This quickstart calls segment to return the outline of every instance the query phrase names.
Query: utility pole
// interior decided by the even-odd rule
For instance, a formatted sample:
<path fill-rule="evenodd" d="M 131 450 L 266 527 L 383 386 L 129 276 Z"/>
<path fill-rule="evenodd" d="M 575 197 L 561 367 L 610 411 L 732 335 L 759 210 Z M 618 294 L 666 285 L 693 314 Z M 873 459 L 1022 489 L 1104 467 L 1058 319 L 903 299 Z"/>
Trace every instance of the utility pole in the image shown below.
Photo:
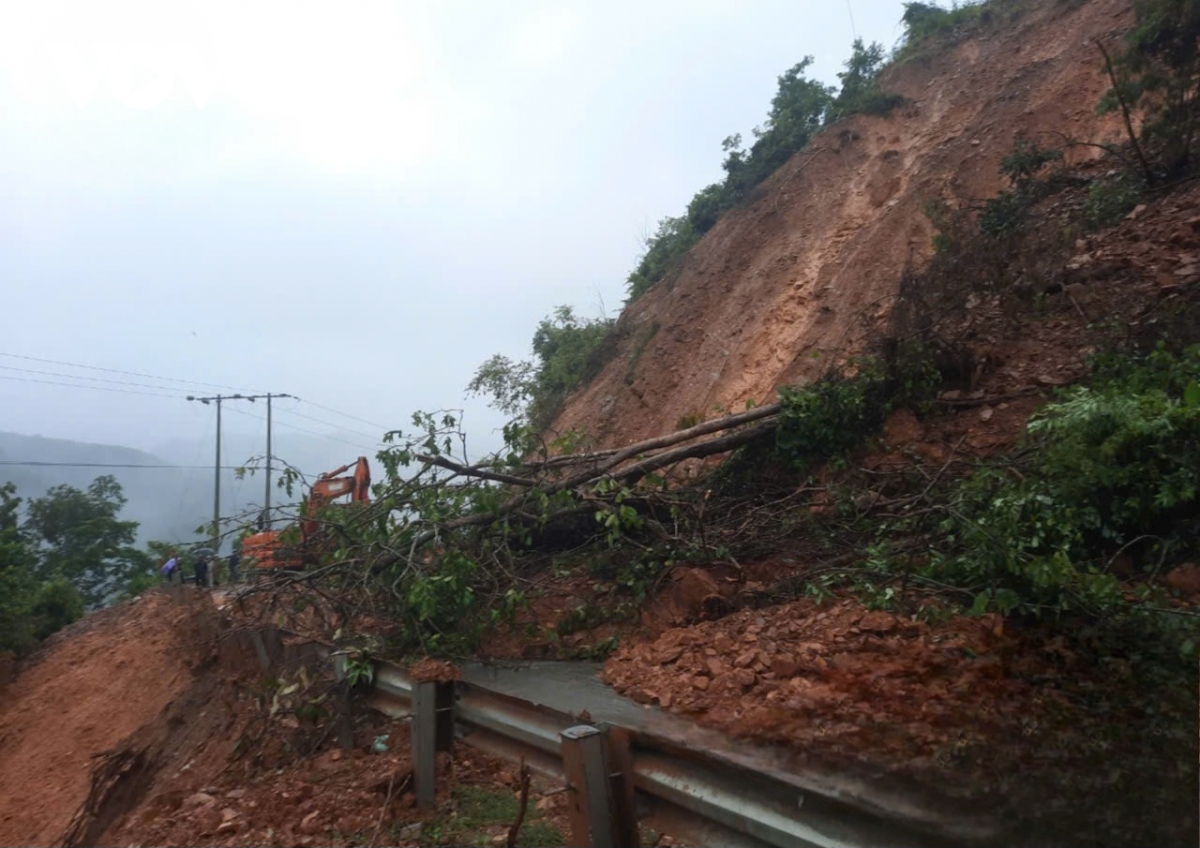
<path fill-rule="evenodd" d="M 270 514 L 271 502 L 272 420 L 272 395 L 267 393 L 267 406 L 266 455 L 264 510 L 264 529 L 269 530 L 271 526 L 271 518 Z"/>
<path fill-rule="evenodd" d="M 214 473 L 214 499 L 212 531 L 212 547 L 219 552 L 220 542 L 220 488 L 221 460 L 221 414 L 222 402 L 228 400 L 248 400 L 252 402 L 264 397 L 267 401 L 267 455 L 266 510 L 270 509 L 271 441 L 271 398 L 276 397 L 293 397 L 287 394 L 270 394 L 250 395 L 235 394 L 226 396 L 220 395 L 205 397 L 187 396 L 187 400 L 200 402 L 206 405 L 215 402 L 217 414 L 216 443 Z"/>
<path fill-rule="evenodd" d="M 213 549 L 218 552 L 220 547 L 220 484 L 221 462 L 221 427 L 222 397 L 218 395 L 216 399 L 216 449 L 214 469 L 214 504 L 212 533 L 213 539 Z"/>
<path fill-rule="evenodd" d="M 215 550 L 219 550 L 220 527 L 220 485 L 221 463 L 221 418 L 222 404 L 223 400 L 243 399 L 242 395 L 237 394 L 229 396 L 218 395 L 209 397 L 186 396 L 188 401 L 197 401 L 207 405 L 215 402 L 217 415 L 215 460 L 214 467 L 214 498 L 212 532 L 212 545 Z"/>
<path fill-rule="evenodd" d="M 270 513 L 271 505 L 272 442 L 272 398 L 291 398 L 291 395 L 282 393 L 269 393 L 265 395 L 267 402 L 266 472 L 264 510 L 265 522 L 265 529 L 269 529 L 271 521 Z"/>

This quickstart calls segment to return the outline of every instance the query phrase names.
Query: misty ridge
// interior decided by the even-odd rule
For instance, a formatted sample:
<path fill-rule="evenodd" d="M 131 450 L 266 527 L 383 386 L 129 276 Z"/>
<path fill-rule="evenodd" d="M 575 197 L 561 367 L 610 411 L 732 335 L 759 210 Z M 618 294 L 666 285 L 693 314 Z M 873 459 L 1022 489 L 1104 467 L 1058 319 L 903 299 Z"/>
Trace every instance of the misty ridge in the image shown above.
<path fill-rule="evenodd" d="M 120 518 L 139 522 L 137 545 L 153 540 L 186 543 L 202 540 L 195 532 L 198 526 L 212 522 L 215 446 L 211 433 L 207 439 L 170 438 L 147 451 L 119 445 L 90 443 L 0 431 L 0 483 L 12 481 L 22 499 L 42 497 L 54 486 L 67 485 L 83 490 L 98 476 L 111 474 L 120 484 L 127 499 Z M 250 520 L 263 503 L 265 482 L 261 461 L 265 448 L 263 436 L 244 432 L 225 433 L 222 441 L 221 516 Z M 274 434 L 272 504 L 281 505 L 300 499 L 300 490 L 291 498 L 278 486 L 279 470 L 285 462 L 301 471 L 309 483 L 321 472 L 333 470 L 360 455 L 374 456 L 360 448 L 328 438 L 289 433 Z M 234 468 L 258 457 L 258 471 L 239 480 Z M 60 465 L 28 465 L 7 463 L 64 463 Z M 150 468 L 104 467 L 106 466 L 161 466 Z"/>

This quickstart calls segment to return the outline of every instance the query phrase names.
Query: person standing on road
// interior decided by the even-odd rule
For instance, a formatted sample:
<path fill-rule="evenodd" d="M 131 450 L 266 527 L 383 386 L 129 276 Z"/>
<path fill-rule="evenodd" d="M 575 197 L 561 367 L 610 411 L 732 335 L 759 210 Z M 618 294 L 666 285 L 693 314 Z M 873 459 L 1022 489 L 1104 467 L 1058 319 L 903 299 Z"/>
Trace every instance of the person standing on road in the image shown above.
<path fill-rule="evenodd" d="M 229 579 L 231 583 L 239 581 L 239 573 L 240 555 L 237 549 L 234 549 L 228 557 Z"/>
<path fill-rule="evenodd" d="M 195 560 L 195 564 L 194 568 L 196 585 L 200 587 L 208 588 L 209 584 L 209 564 L 208 559 L 203 556 L 197 556 Z"/>
<path fill-rule="evenodd" d="M 174 583 L 179 570 L 178 563 L 178 559 L 176 554 L 172 552 L 171 556 L 161 568 L 160 573 L 168 583 Z"/>
<path fill-rule="evenodd" d="M 192 550 L 192 556 L 194 560 L 195 582 L 198 587 L 210 588 L 213 584 L 212 579 L 213 575 L 210 570 L 212 562 L 216 560 L 218 556 L 217 550 L 213 547 L 207 546 L 198 546 Z"/>

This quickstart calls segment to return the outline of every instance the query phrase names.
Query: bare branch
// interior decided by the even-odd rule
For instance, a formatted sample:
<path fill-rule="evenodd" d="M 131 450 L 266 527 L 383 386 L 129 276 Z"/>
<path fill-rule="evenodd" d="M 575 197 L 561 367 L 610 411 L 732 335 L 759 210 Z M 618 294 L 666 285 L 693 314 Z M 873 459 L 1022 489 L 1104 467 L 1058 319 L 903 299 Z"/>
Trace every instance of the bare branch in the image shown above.
<path fill-rule="evenodd" d="M 473 466 L 466 466 L 442 457 L 418 455 L 417 459 L 429 464 L 451 470 L 463 475 L 526 487 L 537 487 L 538 481 L 487 470 L 479 465 Z"/>

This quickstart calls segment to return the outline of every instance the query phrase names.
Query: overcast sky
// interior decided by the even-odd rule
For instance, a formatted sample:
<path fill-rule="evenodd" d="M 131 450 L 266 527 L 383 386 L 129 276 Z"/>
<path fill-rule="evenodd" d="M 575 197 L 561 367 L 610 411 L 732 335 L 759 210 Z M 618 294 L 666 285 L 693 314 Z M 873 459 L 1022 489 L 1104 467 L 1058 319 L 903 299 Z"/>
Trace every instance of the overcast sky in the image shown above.
<path fill-rule="evenodd" d="M 525 357 L 536 321 L 564 302 L 589 317 L 618 310 L 643 237 L 662 216 L 679 214 L 695 191 L 721 177 L 721 139 L 763 122 L 779 74 L 810 53 L 816 76 L 833 83 L 855 33 L 891 47 L 900 35 L 901 0 L 660 0 L 581 2 L 205 2 L 186 15 L 158 3 L 42 2 L 0 6 L 0 354 L 0 430 L 143 447 L 212 433 L 212 411 L 179 396 L 219 386 L 290 393 L 355 417 L 304 404 L 281 402 L 279 422 L 331 434 L 335 422 L 340 439 L 371 445 L 376 424 L 405 426 L 412 410 L 466 406 L 468 428 L 489 445 L 501 418 L 463 395 L 475 368 L 493 352 Z M 203 386 L 19 359 L 15 355 L 208 383 Z M 52 385 L 87 383 L 67 374 L 110 380 L 90 384 L 147 395 Z M 250 431 L 257 422 L 231 413 L 225 426 Z M 359 452 L 344 442 L 330 444 L 335 454 Z"/>

